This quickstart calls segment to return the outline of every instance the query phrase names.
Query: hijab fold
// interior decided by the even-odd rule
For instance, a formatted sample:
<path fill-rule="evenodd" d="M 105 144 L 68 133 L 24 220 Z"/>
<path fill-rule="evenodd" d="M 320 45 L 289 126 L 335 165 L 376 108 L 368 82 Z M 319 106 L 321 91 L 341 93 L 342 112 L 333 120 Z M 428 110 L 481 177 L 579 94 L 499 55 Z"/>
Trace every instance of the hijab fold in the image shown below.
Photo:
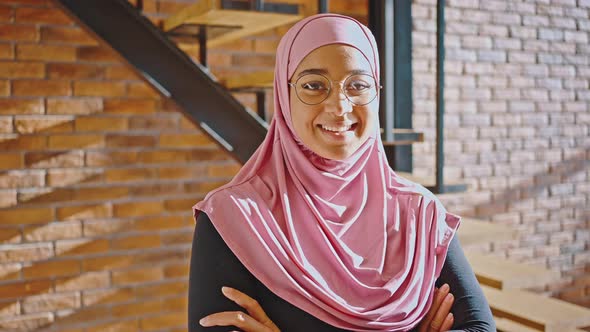
<path fill-rule="evenodd" d="M 416 326 L 429 310 L 433 300 L 434 283 L 441 271 L 449 244 L 460 223 L 460 217 L 447 212 L 438 199 L 426 189 L 397 175 L 388 165 L 378 129 L 371 136 L 353 155 L 344 160 L 330 160 L 317 155 L 305 147 L 295 133 L 291 121 L 288 82 L 303 58 L 318 47 L 338 43 L 357 48 L 371 65 L 374 77 L 379 78 L 379 62 L 375 39 L 366 27 L 352 18 L 335 14 L 318 14 L 298 22 L 283 37 L 278 45 L 274 84 L 274 99 L 275 113 L 264 141 L 231 182 L 210 193 L 193 207 L 196 218 L 200 210 L 206 213 L 228 246 L 251 273 L 278 296 L 330 325 L 353 331 L 407 331 Z"/>

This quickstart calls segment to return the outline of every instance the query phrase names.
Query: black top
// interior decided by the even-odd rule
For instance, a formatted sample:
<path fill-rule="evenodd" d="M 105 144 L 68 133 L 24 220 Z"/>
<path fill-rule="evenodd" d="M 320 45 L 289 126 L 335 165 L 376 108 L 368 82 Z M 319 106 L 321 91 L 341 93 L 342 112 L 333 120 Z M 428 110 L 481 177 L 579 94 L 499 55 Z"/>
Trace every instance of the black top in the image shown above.
<path fill-rule="evenodd" d="M 247 311 L 225 297 L 221 292 L 221 286 L 228 286 L 239 290 L 257 300 L 270 319 L 277 325 L 282 332 L 299 331 L 347 331 L 329 325 L 277 296 L 251 274 L 237 258 L 225 243 L 206 214 L 201 212 L 198 217 L 193 241 L 190 269 L 188 317 L 189 331 L 203 331 L 216 332 L 237 330 L 235 327 L 202 327 L 197 321 L 210 314 L 223 311 Z M 447 282 L 455 298 L 452 310 L 454 321 L 453 331 L 495 331 L 495 324 L 488 304 L 470 266 L 465 257 L 456 236 L 450 244 L 446 259 L 440 275 L 436 282 L 437 288 Z"/>

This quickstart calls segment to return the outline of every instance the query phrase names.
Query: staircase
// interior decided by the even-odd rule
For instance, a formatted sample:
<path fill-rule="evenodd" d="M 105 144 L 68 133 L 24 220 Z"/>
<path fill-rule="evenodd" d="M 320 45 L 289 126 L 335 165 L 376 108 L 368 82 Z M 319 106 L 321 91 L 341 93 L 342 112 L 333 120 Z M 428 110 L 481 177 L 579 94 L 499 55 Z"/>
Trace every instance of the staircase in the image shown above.
<path fill-rule="evenodd" d="M 207 49 L 238 41 L 243 37 L 268 31 L 297 21 L 303 17 L 292 10 L 296 5 L 273 4 L 267 7 L 283 12 L 266 12 L 260 2 L 250 10 L 236 10 L 244 1 L 224 1 L 225 8 L 215 0 L 200 0 L 156 24 L 142 15 L 141 11 L 124 0 L 58 0 L 64 9 L 113 48 L 140 74 L 164 96 L 174 101 L 190 119 L 239 162 L 244 163 L 256 149 L 265 136 L 267 124 L 272 115 L 266 107 L 266 95 L 272 87 L 273 71 L 266 71 L 237 75 L 218 80 L 207 67 Z M 578 327 L 590 326 L 590 310 L 531 292 L 525 289 L 542 287 L 560 279 L 560 274 L 540 266 L 529 266 L 473 250 L 495 241 L 517 239 L 518 233 L 506 227 L 471 218 L 464 218 L 458 234 L 461 243 L 489 302 L 497 323 L 498 331 L 575 331 Z M 385 146 L 402 146 L 424 141 L 423 134 L 410 129 L 397 129 L 392 130 L 393 140 L 383 142 Z M 258 103 L 255 112 L 244 106 L 233 96 L 234 92 L 253 93 Z M 406 172 L 397 172 L 401 176 L 421 184 L 432 191 L 436 186 L 436 178 L 421 178 Z M 185 51 L 199 54 L 197 61 L 190 57 Z"/>

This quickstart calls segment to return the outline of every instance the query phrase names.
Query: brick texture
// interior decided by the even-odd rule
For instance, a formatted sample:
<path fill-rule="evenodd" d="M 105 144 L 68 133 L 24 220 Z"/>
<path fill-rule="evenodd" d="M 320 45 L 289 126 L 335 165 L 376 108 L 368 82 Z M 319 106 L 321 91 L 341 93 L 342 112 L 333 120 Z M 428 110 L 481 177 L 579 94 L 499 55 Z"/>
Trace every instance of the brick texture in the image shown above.
<path fill-rule="evenodd" d="M 545 264 L 549 268 L 561 270 L 564 278 L 576 270 L 590 268 L 587 259 L 590 243 L 587 238 L 575 236 L 576 230 L 587 230 L 590 225 L 589 214 L 576 213 L 590 205 L 590 194 L 575 189 L 588 185 L 590 172 L 585 162 L 575 158 L 576 151 L 587 158 L 588 150 L 582 138 L 588 136 L 590 129 L 584 115 L 590 111 L 589 99 L 579 99 L 587 92 L 590 76 L 588 70 L 590 50 L 587 46 L 590 31 L 580 28 L 590 24 L 588 9 L 580 2 L 533 1 L 529 3 L 505 1 L 456 0 L 447 2 L 446 30 L 445 129 L 445 167 L 454 170 L 450 179 L 469 184 L 468 193 L 459 196 L 466 199 L 450 200 L 447 206 L 450 210 L 464 211 L 464 215 L 482 218 L 495 223 L 508 224 L 521 231 L 520 240 L 512 247 L 497 245 L 495 254 L 525 262 Z M 435 55 L 435 29 L 425 22 L 436 22 L 435 1 L 413 1 L 414 112 L 414 126 L 425 132 L 426 142 L 414 146 L 414 173 L 423 176 L 434 174 Z M 587 279 L 574 274 L 572 282 L 564 282 L 555 287 L 548 287 L 542 292 L 590 307 L 590 284 Z M 470 203 L 468 197 L 478 193 L 488 193 L 491 199 Z M 571 200 L 572 195 L 580 195 L 577 200 Z M 459 121 L 452 121 L 457 113 Z M 466 154 L 475 158 L 463 158 Z"/>
<path fill-rule="evenodd" d="M 47 328 L 64 331 L 186 331 L 186 299 L 189 257 L 194 223 L 190 206 L 210 190 L 228 181 L 240 167 L 177 109 L 124 63 L 115 52 L 81 28 L 49 0 L 11 0 L 0 3 L 0 273 L 0 330 L 32 331 Z M 448 209 L 461 215 L 479 217 L 520 231 L 519 240 L 492 244 L 493 254 L 526 262 L 536 262 L 561 271 L 565 280 L 539 291 L 590 307 L 590 212 L 590 172 L 587 167 L 590 126 L 589 2 L 534 2 L 455 0 L 447 2 L 446 62 L 446 178 L 468 183 L 469 191 L 445 200 Z M 413 0 L 414 127 L 425 133 L 425 142 L 413 146 L 415 174 L 422 177 L 434 173 L 435 79 L 435 0 Z M 210 50 L 211 71 L 220 79 L 239 73 L 272 68 L 276 46 L 287 26 Z M 144 0 L 144 14 L 155 23 L 187 5 L 187 0 Z M 330 9 L 367 21 L 364 1 L 333 1 Z M 315 12 L 315 0 L 293 0 L 306 15 Z M 235 98 L 254 109 L 254 97 L 242 92 Z M 196 48 L 188 52 L 196 59 Z"/>
<path fill-rule="evenodd" d="M 186 299 L 189 255 L 194 224 L 190 207 L 209 189 L 228 181 L 238 169 L 238 165 L 174 107 L 164 100 L 112 51 L 76 24 L 52 2 L 43 0 L 3 1 L 0 7 L 0 330 L 34 331 L 44 328 L 62 331 L 181 331 L 186 329 Z M 174 11 L 173 2 L 146 1 L 146 11 L 163 16 Z M 259 44 L 258 48 L 269 55 L 272 42 Z M 230 63 L 234 50 L 225 50 L 225 66 Z M 244 41 L 252 52 L 254 40 Z"/>

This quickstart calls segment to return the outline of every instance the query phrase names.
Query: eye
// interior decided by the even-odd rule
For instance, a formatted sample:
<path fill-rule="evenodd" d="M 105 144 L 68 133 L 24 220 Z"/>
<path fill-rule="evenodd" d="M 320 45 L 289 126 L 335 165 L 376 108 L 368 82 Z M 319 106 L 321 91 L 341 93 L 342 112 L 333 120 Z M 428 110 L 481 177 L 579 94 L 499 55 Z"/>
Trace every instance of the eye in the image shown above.
<path fill-rule="evenodd" d="M 301 84 L 301 87 L 306 90 L 313 90 L 311 91 L 320 90 L 327 90 L 326 84 L 324 82 L 318 81 L 312 81 L 308 82 L 305 82 Z"/>
<path fill-rule="evenodd" d="M 371 88 L 371 84 L 365 81 L 361 80 L 357 80 L 355 81 L 349 82 L 349 83 L 346 87 L 346 89 L 350 91 L 361 92 Z"/>

